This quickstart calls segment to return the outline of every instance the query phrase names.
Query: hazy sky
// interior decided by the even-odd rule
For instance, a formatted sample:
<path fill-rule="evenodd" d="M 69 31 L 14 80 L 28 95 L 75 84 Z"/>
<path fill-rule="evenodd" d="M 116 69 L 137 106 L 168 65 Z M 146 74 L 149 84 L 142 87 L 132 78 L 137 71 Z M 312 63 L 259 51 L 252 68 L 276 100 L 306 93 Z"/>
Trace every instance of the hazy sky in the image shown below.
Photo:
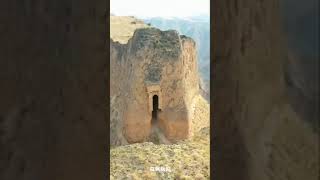
<path fill-rule="evenodd" d="M 210 0 L 111 0 L 110 4 L 111 12 L 116 15 L 123 16 L 149 17 L 161 16 L 162 17 L 185 17 L 197 15 L 201 15 L 205 14 L 209 15 L 210 7 Z"/>

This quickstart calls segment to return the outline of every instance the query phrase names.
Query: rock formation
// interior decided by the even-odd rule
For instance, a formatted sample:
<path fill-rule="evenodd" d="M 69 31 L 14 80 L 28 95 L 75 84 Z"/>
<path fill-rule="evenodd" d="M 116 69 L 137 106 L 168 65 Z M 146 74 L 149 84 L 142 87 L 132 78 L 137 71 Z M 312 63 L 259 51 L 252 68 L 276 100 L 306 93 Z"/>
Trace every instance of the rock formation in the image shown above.
<path fill-rule="evenodd" d="M 213 1 L 212 18 L 213 16 L 213 77 L 214 87 L 213 104 L 214 108 L 213 119 L 213 156 L 212 160 L 214 169 L 213 174 L 213 179 L 235 180 L 280 180 L 284 179 L 297 180 L 306 179 L 315 180 L 319 178 L 319 135 L 313 132 L 306 119 L 302 119 L 293 109 L 286 89 L 285 76 L 287 50 L 281 25 L 281 18 L 278 0 L 259 1 L 249 0 L 241 1 L 225 0 L 223 1 Z"/>
<path fill-rule="evenodd" d="M 0 58 L 0 180 L 74 180 L 105 179 L 105 166 L 107 157 L 105 149 L 108 143 L 106 98 L 108 94 L 107 81 L 108 70 L 107 66 L 106 29 L 106 1 L 69 1 L 6 1 L 1 3 L 0 12 L 0 37 L 1 41 Z"/>
<path fill-rule="evenodd" d="M 155 17 L 143 18 L 144 22 L 149 23 L 153 26 L 162 30 L 168 30 L 172 29 L 176 30 L 181 34 L 185 35 L 192 38 L 196 42 L 197 46 L 198 62 L 198 69 L 200 78 L 200 82 L 201 94 L 210 102 L 210 87 L 209 89 L 210 83 L 210 17 L 208 13 L 208 15 L 190 16 L 192 17 L 184 18 L 175 17 L 173 18 L 159 17 Z"/>
<path fill-rule="evenodd" d="M 129 29 L 140 22 L 132 17 L 111 17 L 111 43 L 110 41 L 111 63 L 111 112 L 111 144 L 118 144 L 140 142 L 147 140 L 150 134 L 153 118 L 168 139 L 172 141 L 184 139 L 190 136 L 191 130 L 192 106 L 194 97 L 199 94 L 199 82 L 195 43 L 193 40 L 185 36 L 181 36 L 174 30 L 168 31 L 164 31 L 144 25 L 136 29 L 132 28 L 131 34 L 126 32 L 119 32 L 120 29 Z M 124 22 L 120 26 L 118 22 Z M 155 102 L 158 107 L 154 107 Z"/>

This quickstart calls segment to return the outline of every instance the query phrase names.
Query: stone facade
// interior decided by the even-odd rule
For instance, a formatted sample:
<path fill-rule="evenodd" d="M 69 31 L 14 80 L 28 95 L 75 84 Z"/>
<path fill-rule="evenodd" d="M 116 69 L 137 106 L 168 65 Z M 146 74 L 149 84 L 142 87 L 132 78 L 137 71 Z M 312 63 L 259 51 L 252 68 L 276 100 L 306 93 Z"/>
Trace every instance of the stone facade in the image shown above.
<path fill-rule="evenodd" d="M 140 142 L 147 140 L 150 134 L 152 123 L 153 98 L 155 94 L 158 99 L 158 106 L 157 119 L 159 127 L 164 133 L 167 138 L 172 141 L 188 138 L 190 133 L 191 126 L 190 122 L 191 118 L 191 105 L 194 97 L 198 94 L 199 82 L 195 45 L 193 40 L 185 36 L 181 36 L 175 31 L 161 31 L 155 28 L 148 27 L 137 29 L 127 43 L 120 44 L 115 37 L 111 41 L 111 71 L 111 87 L 112 91 L 111 96 L 116 98 L 118 102 L 122 101 L 122 105 L 116 111 L 123 115 L 111 121 L 119 121 L 117 128 L 122 129 L 122 141 L 117 144 Z M 119 138 L 119 135 L 114 137 Z"/>

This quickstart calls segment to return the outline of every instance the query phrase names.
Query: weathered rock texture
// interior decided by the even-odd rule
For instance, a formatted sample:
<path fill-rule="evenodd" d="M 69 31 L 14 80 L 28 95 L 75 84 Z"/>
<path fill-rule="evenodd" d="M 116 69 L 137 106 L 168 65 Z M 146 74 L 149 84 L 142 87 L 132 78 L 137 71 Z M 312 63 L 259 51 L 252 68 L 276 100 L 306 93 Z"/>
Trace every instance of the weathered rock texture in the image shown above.
<path fill-rule="evenodd" d="M 278 0 L 259 1 L 251 0 L 240 1 L 226 0 L 222 1 L 212 1 L 213 5 L 212 11 L 213 15 L 213 73 L 214 90 L 213 101 L 214 105 L 213 120 L 213 130 L 214 134 L 213 145 L 213 163 L 214 171 L 212 175 L 214 179 L 233 180 L 280 180 L 284 179 L 297 180 L 306 179 L 315 180 L 319 178 L 319 151 L 318 136 L 307 123 L 307 119 L 301 119 L 291 106 L 285 83 L 285 72 L 287 51 L 284 36 L 281 29 L 280 15 Z"/>
<path fill-rule="evenodd" d="M 0 37 L 1 41 L 0 56 L 0 180 L 68 180 L 75 179 L 80 180 L 105 179 L 105 171 L 107 136 L 106 98 L 107 94 L 107 50 L 105 46 L 106 28 L 106 1 L 38 1 L 32 4 L 33 1 L 12 1 L 2 2 L 0 8 Z"/>
<path fill-rule="evenodd" d="M 289 96 L 294 109 L 302 119 L 304 119 L 313 127 L 315 131 L 320 131 L 319 122 L 319 99 L 320 95 L 319 86 L 319 61 L 320 57 L 319 50 L 319 26 L 320 28 L 319 4 L 319 0 L 310 0 L 303 2 L 296 0 L 282 0 L 280 4 L 285 33 L 287 38 L 288 54 L 285 69 L 286 72 L 285 79 Z"/>
<path fill-rule="evenodd" d="M 199 81 L 195 45 L 193 40 L 185 36 L 181 36 L 175 31 L 161 31 L 155 28 L 146 27 L 136 29 L 130 39 L 124 44 L 117 42 L 117 36 L 111 34 L 110 50 L 111 54 L 111 106 L 112 110 L 111 115 L 113 119 L 111 119 L 111 144 L 119 144 L 145 141 L 149 136 L 151 127 L 152 111 L 152 99 L 154 95 L 158 96 L 159 102 L 158 123 L 167 138 L 172 141 L 184 139 L 190 135 L 191 127 L 192 110 L 191 109 L 194 97 L 199 94 Z M 122 43 L 124 36 L 119 35 Z M 116 23 L 111 22 L 111 26 Z M 126 19 L 127 17 L 121 17 Z M 136 24 L 131 22 L 130 24 Z"/>

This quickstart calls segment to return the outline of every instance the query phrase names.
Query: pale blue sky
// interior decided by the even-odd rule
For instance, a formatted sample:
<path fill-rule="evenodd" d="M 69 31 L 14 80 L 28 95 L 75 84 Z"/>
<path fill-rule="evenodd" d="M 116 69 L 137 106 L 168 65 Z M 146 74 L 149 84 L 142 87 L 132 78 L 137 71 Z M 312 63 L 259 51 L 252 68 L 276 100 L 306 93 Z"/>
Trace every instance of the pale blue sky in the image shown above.
<path fill-rule="evenodd" d="M 111 0 L 110 4 L 111 12 L 119 16 L 125 16 L 148 17 L 158 17 L 156 16 L 165 17 L 185 17 L 201 15 L 209 15 L 210 7 L 210 0 Z"/>

